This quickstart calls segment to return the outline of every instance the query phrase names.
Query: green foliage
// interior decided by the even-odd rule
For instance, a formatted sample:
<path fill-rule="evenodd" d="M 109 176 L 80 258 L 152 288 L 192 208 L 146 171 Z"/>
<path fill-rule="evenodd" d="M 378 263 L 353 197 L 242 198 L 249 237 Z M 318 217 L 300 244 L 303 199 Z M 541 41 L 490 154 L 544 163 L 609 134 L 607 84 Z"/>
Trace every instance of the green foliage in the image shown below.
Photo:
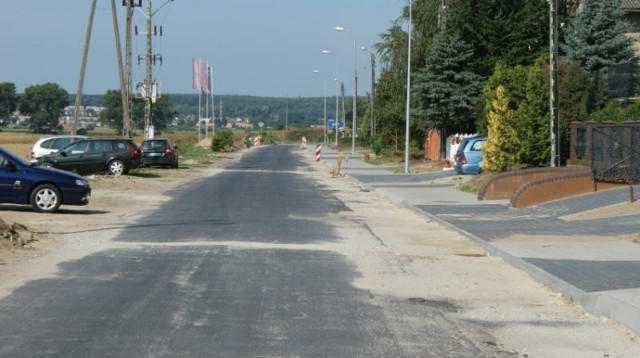
<path fill-rule="evenodd" d="M 607 66 L 623 63 L 636 63 L 633 48 L 633 40 L 625 36 L 627 25 L 622 18 L 623 12 L 620 0 L 582 0 L 581 7 L 565 33 L 563 49 L 570 60 L 576 61 L 593 77 L 606 70 Z"/>
<path fill-rule="evenodd" d="M 379 156 L 381 154 L 382 150 L 382 148 L 380 136 L 376 135 L 378 136 L 371 137 L 370 140 L 370 145 L 372 150 L 376 156 Z"/>
<path fill-rule="evenodd" d="M 109 90 L 104 96 L 102 100 L 103 104 L 106 108 L 100 113 L 100 121 L 109 123 L 119 130 L 123 130 L 123 110 L 121 92 L 118 90 Z M 176 114 L 171 108 L 171 104 L 168 95 L 164 95 L 151 105 L 152 111 L 152 123 L 156 132 L 166 130 Z M 133 128 L 144 129 L 145 111 L 145 102 L 136 98 L 133 102 L 132 116 L 133 124 Z"/>
<path fill-rule="evenodd" d="M 45 83 L 47 84 L 37 85 L 26 88 L 23 96 L 21 96 L 20 111 L 26 114 L 31 115 L 30 128 L 34 133 L 54 133 L 60 130 L 59 118 L 61 110 L 67 105 L 69 96 L 68 92 L 55 83 Z"/>
<path fill-rule="evenodd" d="M 439 129 L 445 138 L 448 134 L 458 132 L 467 132 L 473 130 L 477 107 L 480 100 L 483 81 L 482 77 L 472 72 L 470 64 L 473 58 L 473 50 L 469 45 L 459 38 L 446 32 L 442 32 L 435 37 L 424 67 L 416 74 L 413 85 L 413 95 L 417 105 L 414 111 L 418 126 L 421 130 Z"/>
<path fill-rule="evenodd" d="M 492 76 L 488 78 L 483 89 L 484 99 L 484 115 L 479 117 L 477 121 L 477 128 L 479 132 L 486 133 L 487 129 L 487 121 L 489 114 L 494 108 L 493 103 L 496 98 L 497 88 L 502 85 L 509 95 L 507 99 L 509 108 L 516 110 L 525 100 L 526 96 L 527 68 L 519 65 L 514 67 L 507 66 L 505 63 L 499 62 L 496 66 Z"/>
<path fill-rule="evenodd" d="M 488 139 L 483 148 L 483 158 L 482 169 L 493 172 L 502 172 L 513 166 L 517 163 L 521 148 L 521 142 L 516 129 L 516 118 L 514 110 L 509 107 L 509 101 L 504 86 L 500 85 L 497 88 L 492 110 L 489 114 L 488 125 Z"/>
<path fill-rule="evenodd" d="M 216 130 L 215 134 L 213 138 L 211 147 L 213 151 L 221 151 L 233 145 L 233 133 L 230 129 L 222 128 L 223 129 Z"/>
<path fill-rule="evenodd" d="M 539 53 L 547 51 L 549 34 L 548 23 L 548 5 L 546 0 L 485 0 L 481 1 L 469 0 L 452 0 L 447 4 L 449 10 L 447 24 L 447 30 L 457 34 L 472 46 L 475 54 L 474 65 L 474 72 L 486 76 L 490 75 L 496 63 L 501 62 L 507 63 L 512 66 L 533 64 Z"/>
<path fill-rule="evenodd" d="M 561 61 L 559 68 L 559 90 L 562 95 L 560 110 L 560 118 L 563 122 L 565 126 L 574 121 L 584 121 L 587 117 L 587 104 L 589 100 L 589 90 L 591 86 L 591 80 L 588 73 L 581 67 L 579 63 L 574 61 L 569 62 Z"/>
<path fill-rule="evenodd" d="M 607 121 L 613 121 L 619 123 L 625 120 L 625 111 L 621 108 L 619 104 L 612 102 L 610 102 L 606 107 L 599 111 L 593 113 L 589 115 L 588 119 L 592 121 L 602 122 Z"/>
<path fill-rule="evenodd" d="M 226 118 L 235 117 L 248 118 L 256 125 L 255 129 L 259 129 L 256 124 L 262 121 L 267 129 L 304 127 L 320 124 L 323 117 L 324 107 L 324 97 L 294 98 L 266 97 L 237 95 L 216 95 L 214 107 L 216 118 L 216 127 L 226 126 Z M 195 94 L 170 94 L 171 104 L 171 110 L 182 118 L 192 117 L 196 119 L 198 115 L 198 106 L 199 96 Z M 327 98 L 329 110 L 328 114 L 331 118 L 331 97 Z M 222 102 L 222 114 L 224 118 L 220 118 L 220 108 Z M 204 98 L 202 101 L 204 107 Z"/>
<path fill-rule="evenodd" d="M 123 129 L 123 110 L 121 92 L 114 90 L 109 90 L 103 97 L 102 101 L 105 108 L 101 112 L 99 117 L 100 121 L 104 123 L 108 123 L 116 128 L 120 131 Z"/>
<path fill-rule="evenodd" d="M 3 82 L 5 83 L 0 83 L 0 119 L 4 119 L 9 117 L 17 108 L 18 97 L 17 97 L 15 84 L 7 82 Z"/>
<path fill-rule="evenodd" d="M 77 135 L 88 135 L 88 131 L 87 128 L 79 128 L 76 132 Z"/>
<path fill-rule="evenodd" d="M 550 120 L 549 75 L 545 57 L 540 57 L 535 64 L 526 68 L 526 80 L 524 88 L 525 97 L 516 110 L 516 120 L 515 127 L 521 142 L 521 151 L 518 161 L 530 167 L 535 167 L 546 166 L 550 161 L 551 152 L 550 135 Z"/>

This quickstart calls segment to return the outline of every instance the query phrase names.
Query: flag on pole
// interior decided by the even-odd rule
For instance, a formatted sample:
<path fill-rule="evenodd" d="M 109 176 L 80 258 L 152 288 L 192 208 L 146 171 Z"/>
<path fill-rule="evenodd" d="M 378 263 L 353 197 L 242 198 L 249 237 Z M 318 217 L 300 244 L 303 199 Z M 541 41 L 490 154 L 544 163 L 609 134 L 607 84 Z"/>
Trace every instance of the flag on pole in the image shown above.
<path fill-rule="evenodd" d="M 200 76 L 199 81 L 200 79 L 200 87 L 202 91 L 202 93 L 207 94 L 209 94 L 208 73 L 208 64 L 201 61 L 200 65 L 199 76 Z"/>
<path fill-rule="evenodd" d="M 200 80 L 200 70 L 201 68 L 199 59 L 193 58 L 192 61 L 192 69 L 193 73 L 192 86 L 193 89 L 198 89 L 200 85 L 201 81 Z"/>

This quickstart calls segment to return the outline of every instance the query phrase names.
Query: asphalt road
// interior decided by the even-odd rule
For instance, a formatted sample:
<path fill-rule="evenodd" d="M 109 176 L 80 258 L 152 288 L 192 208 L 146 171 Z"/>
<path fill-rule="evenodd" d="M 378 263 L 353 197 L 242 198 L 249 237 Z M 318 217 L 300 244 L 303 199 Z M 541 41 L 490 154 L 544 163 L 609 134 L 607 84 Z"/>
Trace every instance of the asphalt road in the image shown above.
<path fill-rule="evenodd" d="M 448 302 L 403 299 L 396 297 L 377 297 L 371 292 L 356 288 L 352 283 L 360 274 L 345 256 L 329 248 L 340 239 L 329 218 L 346 209 L 329 189 L 318 185 L 293 146 L 269 146 L 252 150 L 217 175 L 194 182 L 171 193 L 171 200 L 119 234 L 112 248 L 75 261 L 64 262 L 55 278 L 31 281 L 0 301 L 0 357 L 171 357 L 175 356 L 198 357 L 320 357 L 388 356 L 478 357 L 487 355 L 460 328 L 463 323 L 451 321 L 451 315 L 457 308 Z M 492 356 L 510 356 L 504 352 L 496 352 Z"/>

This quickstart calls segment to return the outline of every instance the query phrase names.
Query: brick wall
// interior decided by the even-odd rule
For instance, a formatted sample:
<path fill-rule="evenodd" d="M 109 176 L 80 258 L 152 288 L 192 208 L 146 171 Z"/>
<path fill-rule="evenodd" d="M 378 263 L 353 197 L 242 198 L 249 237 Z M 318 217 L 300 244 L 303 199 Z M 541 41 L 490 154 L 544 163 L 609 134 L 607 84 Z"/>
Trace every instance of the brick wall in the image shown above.
<path fill-rule="evenodd" d="M 425 136 L 425 144 L 424 150 L 425 158 L 429 160 L 437 161 L 441 160 L 440 154 L 441 152 L 441 145 L 440 132 L 437 130 L 430 130 Z"/>

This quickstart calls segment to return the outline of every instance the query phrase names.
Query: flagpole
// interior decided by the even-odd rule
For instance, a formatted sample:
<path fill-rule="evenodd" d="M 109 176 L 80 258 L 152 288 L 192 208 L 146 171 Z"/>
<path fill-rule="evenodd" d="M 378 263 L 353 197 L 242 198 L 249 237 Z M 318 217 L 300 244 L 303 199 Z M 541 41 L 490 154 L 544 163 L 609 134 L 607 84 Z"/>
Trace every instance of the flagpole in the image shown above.
<path fill-rule="evenodd" d="M 213 83 L 213 76 L 212 67 L 209 67 L 209 81 L 210 85 L 211 105 L 211 110 L 212 116 L 211 114 L 212 132 L 212 137 L 215 136 L 215 104 L 214 100 Z"/>
<path fill-rule="evenodd" d="M 206 121 L 209 117 L 209 97 L 208 95 L 205 97 L 205 140 L 208 136 L 208 122 L 206 122 Z M 208 82 L 208 65 L 207 67 L 207 82 Z M 207 83 L 207 87 L 208 87 L 208 83 Z"/>
<path fill-rule="evenodd" d="M 198 115 L 198 142 L 202 141 L 201 140 L 201 115 L 202 110 L 201 103 L 202 96 L 202 92 L 200 89 L 199 93 L 198 110 L 199 108 Z"/>

